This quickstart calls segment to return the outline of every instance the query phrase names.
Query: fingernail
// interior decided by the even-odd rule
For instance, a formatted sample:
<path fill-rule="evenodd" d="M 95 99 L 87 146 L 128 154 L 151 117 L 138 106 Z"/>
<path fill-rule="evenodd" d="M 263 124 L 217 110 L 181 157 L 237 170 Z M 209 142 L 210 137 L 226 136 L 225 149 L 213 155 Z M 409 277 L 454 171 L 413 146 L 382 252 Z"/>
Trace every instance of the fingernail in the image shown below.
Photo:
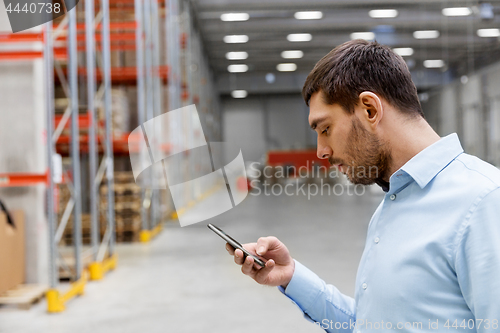
<path fill-rule="evenodd" d="M 261 255 L 262 254 L 264 253 L 265 249 L 262 245 L 261 248 L 260 246 L 257 252 L 257 254 Z"/>
<path fill-rule="evenodd" d="M 235 257 L 239 258 L 239 257 L 235 251 L 234 253 Z"/>

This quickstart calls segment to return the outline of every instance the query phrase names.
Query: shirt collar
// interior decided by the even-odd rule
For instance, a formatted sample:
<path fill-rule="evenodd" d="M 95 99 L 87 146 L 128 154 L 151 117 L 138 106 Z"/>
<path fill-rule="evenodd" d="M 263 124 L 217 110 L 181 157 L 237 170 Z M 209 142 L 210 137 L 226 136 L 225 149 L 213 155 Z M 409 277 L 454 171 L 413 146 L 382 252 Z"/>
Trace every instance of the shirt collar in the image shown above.
<path fill-rule="evenodd" d="M 423 150 L 416 155 L 405 164 L 394 174 L 390 177 L 391 193 L 394 189 L 395 183 L 399 183 L 396 178 L 406 174 L 410 176 L 422 189 L 441 171 L 460 154 L 464 152 L 456 132 L 441 139 Z"/>

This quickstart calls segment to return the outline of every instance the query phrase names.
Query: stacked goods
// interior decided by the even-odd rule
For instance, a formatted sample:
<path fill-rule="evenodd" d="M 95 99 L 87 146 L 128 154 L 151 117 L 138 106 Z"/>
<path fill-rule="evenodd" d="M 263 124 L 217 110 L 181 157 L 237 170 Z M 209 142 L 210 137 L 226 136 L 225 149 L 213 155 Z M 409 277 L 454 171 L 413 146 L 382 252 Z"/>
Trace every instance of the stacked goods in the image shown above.
<path fill-rule="evenodd" d="M 111 99 L 112 121 L 112 132 L 115 137 L 119 137 L 129 132 L 131 127 L 129 125 L 130 121 L 130 117 L 129 102 L 126 89 L 124 88 L 112 88 L 111 91 Z M 98 109 L 99 119 L 100 123 L 105 124 L 105 111 L 102 105 Z"/>
<path fill-rule="evenodd" d="M 57 205 L 56 208 L 58 219 L 58 221 L 60 221 L 68 203 L 71 197 L 71 194 L 66 184 L 60 183 L 55 187 L 56 197 L 57 195 L 58 199 L 56 202 Z"/>
<path fill-rule="evenodd" d="M 131 172 L 116 172 L 114 176 L 115 216 L 116 242 L 134 242 L 139 240 L 139 234 L 141 230 L 141 187 L 135 183 Z M 107 200 L 108 186 L 102 186 L 100 191 L 101 195 L 101 211 L 102 231 L 105 231 L 107 218 Z"/>
<path fill-rule="evenodd" d="M 90 214 L 82 214 L 81 219 L 81 226 L 82 244 L 91 244 L 91 223 Z M 65 229 L 64 230 L 62 240 L 64 244 L 69 246 L 73 244 L 73 215 L 69 219 Z"/>
<path fill-rule="evenodd" d="M 57 218 L 58 224 L 62 222 L 63 215 L 67 205 L 71 198 L 71 194 L 67 185 L 62 183 L 57 185 L 56 189 L 58 198 L 56 210 L 57 212 Z M 61 239 L 62 243 L 69 246 L 73 244 L 73 213 L 72 210 L 65 228 Z M 90 244 L 90 216 L 87 214 L 83 214 L 81 218 L 82 232 L 82 240 L 83 244 Z"/>

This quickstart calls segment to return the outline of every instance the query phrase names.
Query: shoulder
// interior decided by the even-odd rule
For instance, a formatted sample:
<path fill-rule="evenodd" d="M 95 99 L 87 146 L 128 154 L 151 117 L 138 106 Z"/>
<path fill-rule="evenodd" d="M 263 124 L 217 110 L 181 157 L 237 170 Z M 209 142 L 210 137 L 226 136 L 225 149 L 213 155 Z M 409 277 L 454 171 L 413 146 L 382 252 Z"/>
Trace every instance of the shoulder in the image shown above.
<path fill-rule="evenodd" d="M 456 211 L 462 211 L 460 220 L 463 220 L 471 210 L 492 192 L 500 187 L 500 170 L 492 165 L 474 156 L 462 153 L 449 163 L 432 181 L 427 191 L 433 194 L 432 199 L 448 207 L 455 207 Z"/>
<path fill-rule="evenodd" d="M 478 157 L 463 153 L 458 156 L 454 161 L 455 167 L 462 169 L 463 173 L 471 180 L 478 182 L 475 185 L 491 187 L 493 188 L 500 187 L 500 170 L 494 166 L 478 158 Z M 464 181 L 468 181 L 466 178 Z"/>

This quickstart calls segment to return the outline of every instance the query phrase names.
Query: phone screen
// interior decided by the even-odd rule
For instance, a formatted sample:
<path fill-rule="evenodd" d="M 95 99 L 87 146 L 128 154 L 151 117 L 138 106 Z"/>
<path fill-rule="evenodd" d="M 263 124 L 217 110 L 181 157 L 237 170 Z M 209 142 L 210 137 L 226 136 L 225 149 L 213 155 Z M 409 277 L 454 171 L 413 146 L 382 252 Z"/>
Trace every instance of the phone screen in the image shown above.
<path fill-rule="evenodd" d="M 212 224 L 208 224 L 207 227 L 218 235 L 223 239 L 235 249 L 239 249 L 243 252 L 245 256 L 251 256 L 254 260 L 255 263 L 262 267 L 266 266 L 265 265 L 265 262 L 259 258 L 247 251 L 240 243 L 230 236 L 225 233 L 224 231 Z"/>

